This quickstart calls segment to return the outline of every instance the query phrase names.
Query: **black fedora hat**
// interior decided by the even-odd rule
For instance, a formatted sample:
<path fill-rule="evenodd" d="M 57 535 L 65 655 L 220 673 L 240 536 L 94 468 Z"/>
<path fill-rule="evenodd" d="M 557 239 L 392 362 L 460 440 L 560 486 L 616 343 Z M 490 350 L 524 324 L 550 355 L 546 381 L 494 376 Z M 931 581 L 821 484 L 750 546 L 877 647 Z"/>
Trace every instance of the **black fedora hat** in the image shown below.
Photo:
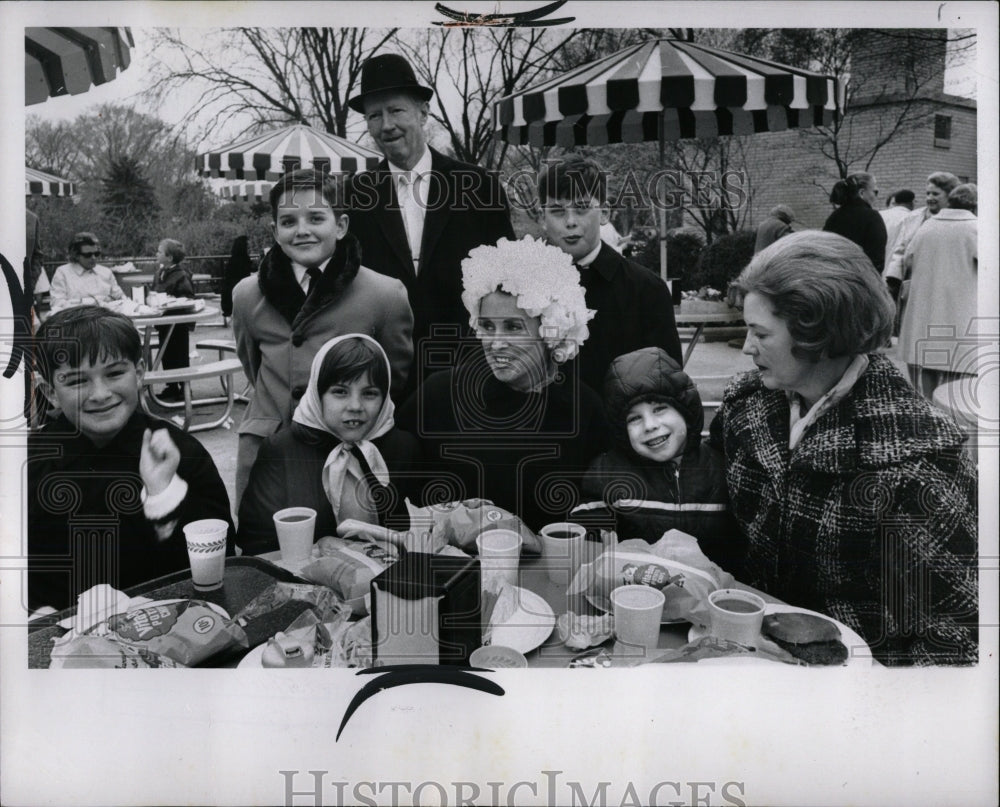
<path fill-rule="evenodd" d="M 405 57 L 391 53 L 372 57 L 362 65 L 361 84 L 361 92 L 348 101 L 348 106 L 358 112 L 364 113 L 364 99 L 376 93 L 390 91 L 405 91 L 426 102 L 433 96 L 433 90 L 420 84 L 417 80 L 411 65 Z"/>

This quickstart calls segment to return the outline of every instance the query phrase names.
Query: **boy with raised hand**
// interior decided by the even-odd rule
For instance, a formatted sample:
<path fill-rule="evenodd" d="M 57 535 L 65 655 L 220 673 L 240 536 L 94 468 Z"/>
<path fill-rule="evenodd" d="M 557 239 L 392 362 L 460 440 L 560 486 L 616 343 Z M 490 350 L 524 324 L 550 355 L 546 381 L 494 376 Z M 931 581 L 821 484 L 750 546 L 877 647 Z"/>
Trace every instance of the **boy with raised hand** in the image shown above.
<path fill-rule="evenodd" d="M 678 362 L 682 363 L 682 351 L 674 317 L 672 298 L 668 288 L 655 273 L 621 255 L 600 239 L 600 228 L 609 218 L 606 174 L 594 160 L 571 155 L 547 164 L 538 175 L 537 187 L 547 240 L 572 257 L 580 273 L 587 307 L 598 312 L 588 325 L 591 334 L 579 354 L 581 378 L 595 391 L 601 391 L 605 373 L 615 357 L 645 347 L 660 347 Z"/>
<path fill-rule="evenodd" d="M 36 335 L 35 358 L 39 389 L 58 413 L 54 420 L 28 437 L 28 598 L 31 611 L 46 607 L 60 609 L 75 604 L 77 595 L 101 582 L 122 589 L 189 567 L 183 525 L 207 517 L 230 522 L 227 553 L 234 553 L 234 534 L 227 491 L 208 452 L 194 437 L 138 409 L 144 369 L 139 333 L 129 318 L 94 305 L 73 307 L 49 316 Z"/>
<path fill-rule="evenodd" d="M 247 484 L 253 463 L 265 438 L 290 425 L 294 411 L 307 388 L 312 360 L 322 345 L 335 337 L 358 332 L 378 341 L 390 361 L 392 390 L 404 390 L 413 357 L 413 316 L 403 283 L 362 266 L 360 246 L 349 230 L 342 179 L 311 169 L 284 174 L 270 192 L 275 244 L 264 256 L 256 274 L 242 280 L 233 290 L 233 324 L 238 356 L 255 390 L 239 427 L 236 481 L 237 508 Z"/>

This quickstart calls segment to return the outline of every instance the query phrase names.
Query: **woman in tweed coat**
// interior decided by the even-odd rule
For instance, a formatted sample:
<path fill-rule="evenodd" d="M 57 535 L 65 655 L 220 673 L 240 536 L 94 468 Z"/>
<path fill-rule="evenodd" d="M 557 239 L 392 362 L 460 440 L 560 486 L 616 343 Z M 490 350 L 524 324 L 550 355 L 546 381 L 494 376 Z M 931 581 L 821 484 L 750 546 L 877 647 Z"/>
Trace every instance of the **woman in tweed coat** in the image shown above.
<path fill-rule="evenodd" d="M 728 386 L 712 435 L 723 441 L 732 509 L 748 541 L 743 580 L 791 604 L 829 614 L 857 631 L 884 665 L 972 664 L 977 662 L 977 480 L 975 468 L 961 450 L 964 437 L 952 420 L 919 397 L 885 355 L 874 352 L 887 340 L 894 315 L 891 298 L 860 248 L 841 236 L 811 231 L 788 236 L 757 255 L 734 285 L 743 296 L 748 336 L 743 349 L 759 368 L 734 379 Z"/>

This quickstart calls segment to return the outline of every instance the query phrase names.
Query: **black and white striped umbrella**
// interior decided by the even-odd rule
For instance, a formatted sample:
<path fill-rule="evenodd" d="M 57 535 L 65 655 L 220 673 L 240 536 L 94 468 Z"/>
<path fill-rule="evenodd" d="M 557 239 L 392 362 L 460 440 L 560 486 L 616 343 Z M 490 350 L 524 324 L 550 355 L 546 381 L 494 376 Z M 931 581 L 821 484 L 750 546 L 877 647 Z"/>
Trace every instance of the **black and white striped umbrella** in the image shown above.
<path fill-rule="evenodd" d="M 69 180 L 26 166 L 25 171 L 25 196 L 71 196 L 75 194 L 75 184 Z"/>
<path fill-rule="evenodd" d="M 498 100 L 494 110 L 494 127 L 503 141 L 515 145 L 570 147 L 739 135 L 831 124 L 844 107 L 846 83 L 832 77 L 690 42 L 661 38 L 635 45 Z"/>
<path fill-rule="evenodd" d="M 92 87 L 113 80 L 119 71 L 128 68 L 131 59 L 130 50 L 134 42 L 129 28 L 41 27 L 27 27 L 25 31 L 25 105 L 31 105 L 46 101 L 49 97 L 84 93 Z"/>
<path fill-rule="evenodd" d="M 351 173 L 368 168 L 374 168 L 383 157 L 380 153 L 331 134 L 299 123 L 274 131 L 243 139 L 197 156 L 196 169 L 204 176 L 249 181 L 276 181 L 286 171 L 302 168 L 314 168 L 332 173 Z"/>

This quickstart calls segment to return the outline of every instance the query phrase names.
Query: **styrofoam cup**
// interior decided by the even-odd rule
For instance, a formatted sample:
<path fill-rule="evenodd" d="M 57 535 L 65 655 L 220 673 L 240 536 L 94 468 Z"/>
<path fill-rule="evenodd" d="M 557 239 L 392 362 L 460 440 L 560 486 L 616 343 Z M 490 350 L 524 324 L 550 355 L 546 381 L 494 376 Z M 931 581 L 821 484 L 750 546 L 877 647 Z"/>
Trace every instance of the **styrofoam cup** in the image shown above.
<path fill-rule="evenodd" d="M 557 522 L 543 527 L 539 534 L 542 547 L 542 553 L 550 581 L 557 584 L 568 585 L 579 568 L 582 562 L 586 529 L 581 525 L 570 522 Z"/>
<path fill-rule="evenodd" d="M 614 630 L 616 638 L 623 643 L 641 647 L 648 651 L 657 648 L 665 596 L 661 590 L 643 585 L 626 585 L 615 588 L 610 595 L 614 618 Z"/>
<path fill-rule="evenodd" d="M 310 557 L 314 538 L 315 526 L 317 513 L 314 509 L 307 507 L 290 507 L 275 512 L 273 518 L 280 548 L 282 561 L 287 562 L 305 560 Z"/>
<path fill-rule="evenodd" d="M 511 530 L 501 529 L 492 529 L 481 532 L 476 541 L 482 571 L 484 575 L 498 575 L 511 585 L 516 585 L 518 578 L 518 570 L 522 538 L 520 534 Z"/>

